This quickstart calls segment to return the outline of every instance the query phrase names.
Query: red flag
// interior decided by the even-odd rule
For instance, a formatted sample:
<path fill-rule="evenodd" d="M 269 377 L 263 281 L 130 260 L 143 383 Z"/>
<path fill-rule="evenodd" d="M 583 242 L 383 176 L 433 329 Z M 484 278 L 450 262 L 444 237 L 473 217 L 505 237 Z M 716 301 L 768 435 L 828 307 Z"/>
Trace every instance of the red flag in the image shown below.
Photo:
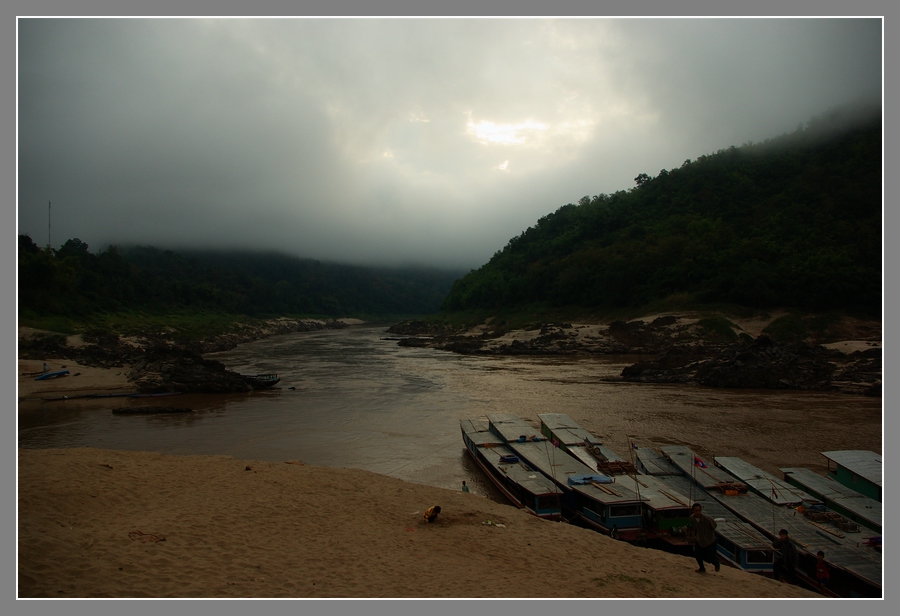
<path fill-rule="evenodd" d="M 707 468 L 707 465 L 700 458 L 695 455 L 694 458 L 694 465 L 701 468 Z"/>

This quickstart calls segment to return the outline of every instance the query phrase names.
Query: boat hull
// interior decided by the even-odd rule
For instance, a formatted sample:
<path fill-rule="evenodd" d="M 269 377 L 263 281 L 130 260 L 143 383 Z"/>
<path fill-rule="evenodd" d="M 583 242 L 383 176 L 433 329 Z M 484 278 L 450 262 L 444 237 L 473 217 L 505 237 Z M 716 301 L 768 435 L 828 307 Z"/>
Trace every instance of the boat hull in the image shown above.
<path fill-rule="evenodd" d="M 555 491 L 547 491 L 537 492 L 530 490 L 510 475 L 517 475 L 516 470 L 521 473 L 519 469 L 506 466 L 506 472 L 498 465 L 492 464 L 487 460 L 481 448 L 466 431 L 465 422 L 461 422 L 461 431 L 466 449 L 473 460 L 490 480 L 511 503 L 539 518 L 554 521 L 560 520 L 562 516 L 559 500 L 559 493 Z M 533 474 L 540 475 L 535 470 Z M 517 461 L 516 465 L 523 463 Z"/>

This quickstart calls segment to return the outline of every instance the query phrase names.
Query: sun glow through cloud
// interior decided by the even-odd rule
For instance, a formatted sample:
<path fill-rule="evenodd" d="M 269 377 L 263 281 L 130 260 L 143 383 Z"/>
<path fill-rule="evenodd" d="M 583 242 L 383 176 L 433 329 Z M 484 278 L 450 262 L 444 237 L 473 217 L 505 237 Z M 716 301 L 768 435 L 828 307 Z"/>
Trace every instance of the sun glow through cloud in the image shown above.
<path fill-rule="evenodd" d="M 515 145 L 522 145 L 538 139 L 541 133 L 549 129 L 548 125 L 530 120 L 522 123 L 514 124 L 500 124 L 483 120 L 477 123 L 470 121 L 468 125 L 468 133 L 472 135 L 480 142 L 484 144 Z"/>

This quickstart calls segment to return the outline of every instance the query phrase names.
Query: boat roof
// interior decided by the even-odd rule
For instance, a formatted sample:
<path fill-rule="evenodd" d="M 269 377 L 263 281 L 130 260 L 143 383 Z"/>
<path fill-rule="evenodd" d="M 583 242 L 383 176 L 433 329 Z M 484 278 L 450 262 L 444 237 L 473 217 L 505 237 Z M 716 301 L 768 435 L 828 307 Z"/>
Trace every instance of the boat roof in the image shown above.
<path fill-rule="evenodd" d="M 881 527 L 883 518 L 882 504 L 875 500 L 851 489 L 832 479 L 805 468 L 782 468 L 780 470 L 810 492 L 823 499 L 827 505 L 830 501 L 844 508 L 858 516 Z"/>
<path fill-rule="evenodd" d="M 558 494 L 560 491 L 552 481 L 543 475 L 540 471 L 529 468 L 523 461 L 513 462 L 506 462 L 502 460 L 503 456 L 515 455 L 514 451 L 489 431 L 488 423 L 470 420 L 461 420 L 460 424 L 467 437 L 471 439 L 480 450 L 485 460 L 532 494 L 538 495 L 551 494 Z"/>
<path fill-rule="evenodd" d="M 677 467 L 686 475 L 693 478 L 698 484 L 705 488 L 712 488 L 720 483 L 733 482 L 735 478 L 723 470 L 716 467 L 711 460 L 702 460 L 707 467 L 701 467 L 694 464 L 695 453 L 688 447 L 683 445 L 670 445 L 661 447 L 662 453 Z"/>
<path fill-rule="evenodd" d="M 566 445 L 565 448 L 567 452 L 589 467 L 593 468 L 602 473 L 599 466 L 598 459 L 589 452 L 585 446 L 581 445 Z"/>
<path fill-rule="evenodd" d="M 487 417 L 493 431 L 507 442 L 517 441 L 520 437 L 530 438 L 534 437 L 540 439 L 542 442 L 547 440 L 540 432 L 540 430 L 532 426 L 516 415 L 496 413 L 497 414 L 488 414 Z"/>
<path fill-rule="evenodd" d="M 772 550 L 771 541 L 751 525 L 743 521 L 735 514 L 713 498 L 704 490 L 695 484 L 687 477 L 682 474 L 677 476 L 673 475 L 660 476 L 655 478 L 660 484 L 669 488 L 674 492 L 686 495 L 690 503 L 701 503 L 703 513 L 718 521 L 716 531 L 742 549 L 751 550 Z"/>
<path fill-rule="evenodd" d="M 603 504 L 632 503 L 638 502 L 638 496 L 631 488 L 618 482 L 603 484 L 604 489 L 593 484 L 577 485 L 568 485 L 568 477 L 600 474 L 596 471 L 562 450 L 556 447 L 535 429 L 517 416 L 509 414 L 489 414 L 487 417 L 493 430 L 506 440 L 507 446 L 532 465 L 568 489 L 575 490 Z M 535 441 L 516 442 L 520 436 L 540 438 Z"/>
<path fill-rule="evenodd" d="M 865 450 L 841 450 L 837 451 L 822 452 L 823 456 L 841 466 L 861 477 L 881 487 L 882 487 L 882 456 L 874 452 Z"/>
<path fill-rule="evenodd" d="M 628 462 L 604 445 L 593 435 L 583 428 L 565 413 L 546 413 L 537 415 L 542 424 L 547 427 L 550 431 L 564 446 L 582 446 L 586 441 L 599 448 L 601 452 L 609 461 L 618 462 Z"/>
<path fill-rule="evenodd" d="M 460 424 L 463 431 L 474 442 L 476 446 L 489 445 L 505 445 L 505 441 L 490 431 L 488 422 L 484 421 L 465 419 L 467 420 L 460 420 Z"/>
<path fill-rule="evenodd" d="M 666 475 L 671 475 L 678 476 L 683 475 L 683 471 L 654 449 L 647 447 L 640 447 L 636 449 L 636 458 L 646 474 L 655 476 Z"/>
<path fill-rule="evenodd" d="M 606 504 L 644 502 L 649 508 L 660 510 L 681 509 L 690 508 L 689 498 L 656 481 L 653 477 L 642 475 L 635 476 L 617 475 L 613 483 L 603 483 L 602 487 L 593 485 L 574 485 L 570 487 Z M 547 460 L 547 451 L 552 450 L 550 464 L 559 478 L 561 470 L 566 476 L 575 476 L 579 474 L 599 474 L 580 458 L 554 447 L 546 440 L 536 442 L 526 441 L 525 443 L 509 442 L 509 446 L 517 451 L 522 449 L 523 457 L 536 456 L 528 451 L 534 451 L 539 459 L 534 460 L 534 465 L 543 465 Z M 513 440 L 521 436 L 529 436 L 526 429 L 529 425 L 515 415 L 488 415 L 489 419 L 506 438 Z M 556 417 L 567 418 L 565 414 L 552 414 Z M 542 422 L 546 416 L 541 414 Z"/>
<path fill-rule="evenodd" d="M 779 505 L 798 505 L 803 502 L 814 503 L 821 502 L 819 498 L 737 457 L 715 457 L 715 463 L 767 500 Z"/>
<path fill-rule="evenodd" d="M 841 568 L 880 588 L 882 567 L 881 555 L 872 549 L 858 545 L 862 538 L 859 533 L 848 533 L 841 537 L 825 531 L 822 527 L 816 526 L 801 515 L 796 515 L 796 510 L 775 506 L 753 492 L 734 496 L 723 495 L 709 490 L 710 496 L 748 522 L 768 536 L 774 538 L 780 528 L 785 528 L 798 547 L 810 554 L 815 555 L 818 550 L 824 551 L 828 564 Z"/>
<path fill-rule="evenodd" d="M 674 509 L 682 509 L 689 510 L 691 506 L 690 498 L 682 493 L 652 476 L 639 474 L 634 476 L 619 476 L 617 485 L 625 482 L 634 483 L 636 492 L 638 492 L 643 502 L 653 509 L 659 510 Z"/>

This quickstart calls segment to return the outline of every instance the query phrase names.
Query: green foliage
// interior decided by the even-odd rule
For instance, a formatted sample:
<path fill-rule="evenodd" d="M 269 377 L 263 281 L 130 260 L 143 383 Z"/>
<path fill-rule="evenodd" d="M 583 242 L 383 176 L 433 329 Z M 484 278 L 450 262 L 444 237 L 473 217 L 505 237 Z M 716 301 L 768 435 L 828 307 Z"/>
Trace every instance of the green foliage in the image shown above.
<path fill-rule="evenodd" d="M 36 314 L 32 311 L 24 311 L 19 317 L 19 325 L 66 335 L 73 335 L 77 333 L 77 328 L 71 319 L 65 317 L 54 315 L 45 316 Z"/>
<path fill-rule="evenodd" d="M 96 254 L 89 253 L 87 244 L 76 238 L 68 240 L 58 251 L 39 249 L 28 236 L 19 236 L 19 311 L 32 317 L 66 317 L 86 324 L 102 315 L 128 314 L 131 321 L 137 313 L 162 315 L 198 313 L 200 322 L 215 314 L 261 317 L 279 315 L 335 317 L 341 316 L 392 317 L 436 312 L 458 272 L 424 269 L 369 268 L 323 263 L 275 254 L 220 252 L 178 253 L 140 246 L 122 251 L 113 246 Z"/>
<path fill-rule="evenodd" d="M 802 317 L 796 314 L 788 314 L 774 320 L 763 329 L 763 333 L 767 334 L 779 342 L 786 343 L 792 343 L 804 341 L 808 339 L 810 334 L 809 330 Z"/>
<path fill-rule="evenodd" d="M 756 310 L 786 305 L 814 311 L 845 310 L 872 315 L 881 313 L 881 120 L 838 130 L 834 118 L 820 118 L 794 133 L 759 144 L 728 148 L 652 177 L 640 174 L 632 190 L 583 198 L 543 217 L 496 253 L 487 264 L 456 281 L 442 305 L 443 311 L 506 310 L 534 304 L 608 312 L 658 304 L 693 306 L 720 302 Z"/>

